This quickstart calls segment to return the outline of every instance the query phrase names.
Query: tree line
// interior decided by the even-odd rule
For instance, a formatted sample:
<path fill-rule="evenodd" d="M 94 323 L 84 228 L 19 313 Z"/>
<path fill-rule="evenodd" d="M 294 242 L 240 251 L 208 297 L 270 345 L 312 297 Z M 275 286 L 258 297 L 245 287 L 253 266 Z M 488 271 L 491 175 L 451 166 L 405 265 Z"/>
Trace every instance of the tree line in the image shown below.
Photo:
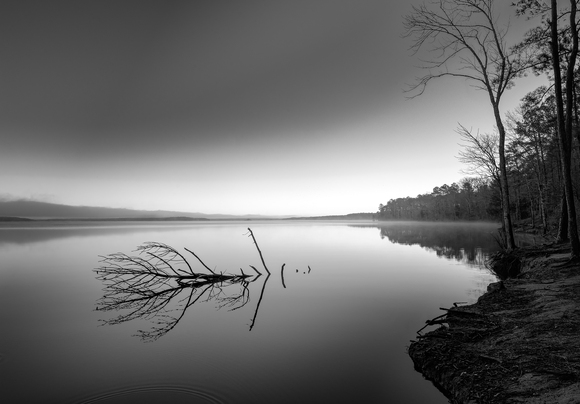
<path fill-rule="evenodd" d="M 377 214 L 378 220 L 419 220 L 436 221 L 440 220 L 453 221 L 465 220 L 463 221 L 483 221 L 499 220 L 501 216 L 499 189 L 483 178 L 469 177 L 461 180 L 459 184 L 455 183 L 435 187 L 431 193 L 421 194 L 415 197 L 408 197 L 392 199 L 385 204 L 380 204 Z"/>
<path fill-rule="evenodd" d="M 511 213 L 517 223 L 524 221 L 543 234 L 561 228 L 562 198 L 564 191 L 559 144 L 556 125 L 557 121 L 553 88 L 542 86 L 528 93 L 515 110 L 508 113 L 506 121 L 506 164 L 509 184 Z M 392 199 L 380 205 L 377 214 L 379 220 L 502 220 L 500 176 L 499 170 L 497 134 L 474 133 L 462 126 L 458 131 L 462 144 L 458 157 L 466 166 L 463 172 L 473 175 L 450 185 L 445 184 L 434 188 L 432 192 L 410 197 Z M 574 130 L 573 148 L 571 152 L 571 176 L 576 201 L 580 187 L 580 131 Z M 580 128 L 580 97 L 574 96 L 574 120 Z M 575 85 L 575 94 L 580 93 L 580 76 Z"/>
<path fill-rule="evenodd" d="M 404 19 L 406 36 L 413 39 L 412 52 L 430 51 L 425 67 L 427 72 L 408 88 L 412 98 L 421 95 L 431 81 L 444 77 L 463 78 L 489 97 L 495 120 L 496 133 L 482 134 L 460 125 L 457 131 L 464 145 L 458 157 L 466 164 L 466 172 L 475 175 L 450 186 L 436 187 L 431 194 L 420 195 L 415 198 L 399 198 L 379 207 L 378 217 L 382 219 L 475 220 L 501 218 L 505 244 L 508 250 L 515 249 L 512 219 L 529 220 L 532 226 L 547 232 L 552 223 L 557 223 L 557 241 L 571 241 L 571 261 L 580 261 L 580 246 L 576 210 L 580 173 L 580 127 L 578 94 L 580 75 L 576 67 L 579 44 L 577 0 L 550 1 L 532 0 L 518 0 L 512 4 L 520 18 L 536 17 L 538 24 L 528 31 L 521 42 L 507 45 L 509 24 L 501 25 L 495 0 L 432 0 L 414 8 Z M 530 72 L 547 75 L 551 85 L 536 89 L 525 96 L 516 110 L 502 116 L 499 110 L 503 94 L 516 84 L 518 78 Z"/>

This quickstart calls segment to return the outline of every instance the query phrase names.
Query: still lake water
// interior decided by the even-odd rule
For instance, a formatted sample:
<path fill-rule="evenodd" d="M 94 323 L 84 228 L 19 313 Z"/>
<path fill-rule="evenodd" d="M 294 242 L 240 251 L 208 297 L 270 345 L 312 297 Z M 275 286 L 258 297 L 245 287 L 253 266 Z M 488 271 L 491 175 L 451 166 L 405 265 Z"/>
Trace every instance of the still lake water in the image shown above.
<path fill-rule="evenodd" d="M 497 224 L 367 224 L 312 222 L 107 223 L 0 223 L 0 396 L 3 403 L 296 403 L 447 403 L 440 392 L 415 371 L 405 349 L 426 320 L 441 314 L 439 307 L 449 307 L 455 302 L 474 302 L 496 278 L 482 265 L 486 255 L 497 248 L 491 235 Z M 168 244 L 183 253 L 196 272 L 208 273 L 184 247 L 196 253 L 215 272 L 255 274 L 250 264 L 264 274 L 244 281 L 195 289 L 187 286 L 158 306 L 160 310 L 104 312 L 96 309 L 106 285 L 93 270 L 101 265 L 98 257 L 118 252 L 133 254 L 136 247 L 149 240 Z M 267 278 L 258 253 L 246 229 L 250 226 L 272 274 Z M 101 320 L 111 320 L 133 312 L 134 319 L 114 325 L 103 324 Z"/>

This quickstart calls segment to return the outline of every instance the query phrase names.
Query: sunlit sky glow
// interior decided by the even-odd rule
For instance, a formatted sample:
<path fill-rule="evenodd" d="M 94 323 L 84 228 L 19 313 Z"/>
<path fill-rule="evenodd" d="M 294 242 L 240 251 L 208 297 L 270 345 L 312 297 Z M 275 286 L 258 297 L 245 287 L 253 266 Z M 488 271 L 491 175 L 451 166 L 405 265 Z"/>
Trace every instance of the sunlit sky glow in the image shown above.
<path fill-rule="evenodd" d="M 408 52 L 409 40 L 402 38 L 402 17 L 416 1 L 355 0 L 291 1 L 136 1 L 4 1 L 0 21 L 0 139 L 0 198 L 28 198 L 66 204 L 231 214 L 314 215 L 372 212 L 392 198 L 414 196 L 466 176 L 460 172 L 458 123 L 485 132 L 493 131 L 494 123 L 488 96 L 461 79 L 435 81 L 422 96 L 408 101 L 403 88 L 421 73 L 419 60 Z M 525 94 L 545 80 L 534 76 L 519 80 L 503 99 L 503 112 L 514 109 Z M 519 34 L 533 23 L 512 17 L 513 30 Z M 506 2 L 500 2 L 503 16 L 513 14 Z"/>

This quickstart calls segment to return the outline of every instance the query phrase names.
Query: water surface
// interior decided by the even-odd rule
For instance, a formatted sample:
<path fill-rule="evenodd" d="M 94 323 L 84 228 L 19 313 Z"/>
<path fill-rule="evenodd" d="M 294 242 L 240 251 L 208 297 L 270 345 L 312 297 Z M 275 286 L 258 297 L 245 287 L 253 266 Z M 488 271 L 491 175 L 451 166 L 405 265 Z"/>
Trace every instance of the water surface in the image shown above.
<path fill-rule="evenodd" d="M 439 308 L 476 300 L 495 279 L 482 265 L 486 255 L 496 248 L 491 233 L 498 225 L 426 224 L 361 224 L 304 222 L 116 223 L 27 223 L 0 224 L 0 395 L 4 402 L 50 403 L 185 402 L 192 403 L 358 403 L 447 403 L 446 399 L 414 369 L 405 349 L 425 320 L 440 314 Z M 116 252 L 129 253 L 145 241 L 163 242 L 186 254 L 185 247 L 196 253 L 215 272 L 254 274 L 251 264 L 264 274 L 246 284 L 223 285 L 222 290 L 212 288 L 184 311 L 188 296 L 198 297 L 202 292 L 185 289 L 165 306 L 167 311 L 112 325 L 101 324 L 124 313 L 95 310 L 106 286 L 93 270 L 101 265 L 98 258 Z M 174 326 L 154 338 L 146 337 L 169 317 L 181 317 Z M 272 275 L 267 278 L 257 251 L 246 228 L 251 227 Z M 195 271 L 208 273 L 191 254 L 185 255 Z M 242 293 L 244 297 L 233 304 L 224 304 Z"/>

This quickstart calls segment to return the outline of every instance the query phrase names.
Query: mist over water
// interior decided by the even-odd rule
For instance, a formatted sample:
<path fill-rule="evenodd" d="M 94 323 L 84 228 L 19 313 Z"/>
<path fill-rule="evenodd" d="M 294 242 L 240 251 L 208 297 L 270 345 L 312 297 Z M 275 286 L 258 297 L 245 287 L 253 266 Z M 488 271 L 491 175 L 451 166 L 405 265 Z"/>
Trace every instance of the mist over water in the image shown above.
<path fill-rule="evenodd" d="M 498 225 L 392 224 L 270 222 L 150 223 L 72 223 L 37 226 L 27 223 L 0 224 L 0 320 L 4 326 L 0 338 L 0 395 L 10 402 L 51 403 L 176 402 L 217 403 L 414 402 L 447 403 L 446 399 L 414 370 L 405 348 L 426 319 L 439 315 L 439 309 L 460 301 L 473 302 L 495 278 L 482 265 L 486 255 L 496 249 L 491 234 Z M 180 292 L 167 301 L 163 310 L 113 325 L 102 324 L 128 312 L 95 310 L 108 285 L 93 270 L 101 265 L 98 257 L 119 252 L 136 256 L 135 248 L 147 241 L 162 242 L 182 252 L 196 273 L 209 273 L 184 247 L 194 252 L 213 272 L 254 275 L 245 282 L 214 284 L 202 294 L 203 288 L 168 283 Z M 178 316 L 180 320 L 155 338 L 143 338 L 141 331 L 148 332 Z M 252 229 L 271 275 L 267 276 L 247 228 Z M 263 273 L 258 278 L 250 265 Z"/>

